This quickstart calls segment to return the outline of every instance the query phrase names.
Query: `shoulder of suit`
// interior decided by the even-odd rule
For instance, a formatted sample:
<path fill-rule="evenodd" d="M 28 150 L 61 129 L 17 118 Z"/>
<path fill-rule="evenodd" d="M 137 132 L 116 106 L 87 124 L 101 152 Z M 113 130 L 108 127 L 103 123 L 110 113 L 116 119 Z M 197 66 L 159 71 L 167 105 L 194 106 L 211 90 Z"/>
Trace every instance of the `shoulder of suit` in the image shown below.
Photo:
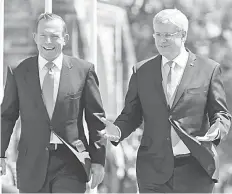
<path fill-rule="evenodd" d="M 214 69 L 218 66 L 222 66 L 220 64 L 212 59 L 208 58 L 204 56 L 198 55 L 196 55 L 196 59 L 200 62 L 202 66 L 206 66 L 204 67 L 208 69 L 210 68 Z"/>
<path fill-rule="evenodd" d="M 133 66 L 133 70 L 135 73 L 144 65 L 148 62 L 156 58 L 158 55 L 156 55 L 152 57 L 141 61 L 137 63 Z"/>
<path fill-rule="evenodd" d="M 76 57 L 65 55 L 63 56 L 65 57 L 71 62 L 72 66 L 76 66 L 83 67 L 85 69 L 89 69 L 89 68 L 94 66 L 93 64 L 87 61 Z"/>
<path fill-rule="evenodd" d="M 24 59 L 21 61 L 20 62 L 17 66 L 13 67 L 11 67 L 11 71 L 13 72 L 18 71 L 22 71 L 33 63 L 37 62 L 38 58 L 38 56 L 31 56 L 33 57 L 29 57 L 25 59 Z"/>

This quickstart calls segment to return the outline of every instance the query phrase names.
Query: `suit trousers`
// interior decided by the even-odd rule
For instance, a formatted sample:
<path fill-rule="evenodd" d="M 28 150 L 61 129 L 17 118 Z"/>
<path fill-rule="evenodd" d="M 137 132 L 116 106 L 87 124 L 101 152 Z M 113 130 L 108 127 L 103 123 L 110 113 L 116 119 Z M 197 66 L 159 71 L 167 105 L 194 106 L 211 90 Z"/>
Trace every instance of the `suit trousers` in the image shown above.
<path fill-rule="evenodd" d="M 37 192 L 40 193 L 84 193 L 86 190 L 86 183 L 79 174 L 82 174 L 81 170 L 80 165 L 72 152 L 63 144 L 59 145 L 57 150 L 49 150 L 49 160 L 46 178 L 43 187 Z M 24 191 L 20 191 L 21 193 L 25 193 Z"/>
<path fill-rule="evenodd" d="M 215 183 L 213 181 L 195 158 L 189 154 L 190 155 L 184 155 L 180 157 L 175 157 L 174 162 L 174 169 L 172 177 L 164 184 L 143 185 L 139 185 L 139 192 L 142 193 L 212 193 L 213 191 L 214 185 Z"/>

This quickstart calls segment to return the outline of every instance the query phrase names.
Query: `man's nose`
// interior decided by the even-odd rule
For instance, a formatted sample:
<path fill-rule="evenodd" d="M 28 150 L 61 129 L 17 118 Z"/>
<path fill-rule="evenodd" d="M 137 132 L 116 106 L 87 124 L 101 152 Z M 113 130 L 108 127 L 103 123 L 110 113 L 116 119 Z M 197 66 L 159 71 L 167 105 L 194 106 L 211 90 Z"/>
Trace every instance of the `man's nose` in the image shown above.
<path fill-rule="evenodd" d="M 47 36 L 45 40 L 46 43 L 51 43 L 51 37 Z"/>
<path fill-rule="evenodd" d="M 167 42 L 167 39 L 163 37 L 161 37 L 160 40 L 161 43 L 163 43 Z"/>

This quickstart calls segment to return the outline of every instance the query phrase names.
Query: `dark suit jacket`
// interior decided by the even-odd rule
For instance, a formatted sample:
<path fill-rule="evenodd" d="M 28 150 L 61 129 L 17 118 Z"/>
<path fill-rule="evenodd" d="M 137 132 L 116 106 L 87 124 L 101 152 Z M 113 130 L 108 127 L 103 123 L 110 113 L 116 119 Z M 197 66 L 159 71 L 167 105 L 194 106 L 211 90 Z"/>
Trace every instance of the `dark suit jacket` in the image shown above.
<path fill-rule="evenodd" d="M 173 105 L 171 108 L 168 107 L 162 85 L 161 62 L 162 57 L 159 55 L 151 59 L 139 63 L 131 78 L 128 91 L 126 97 L 124 109 L 114 123 L 122 130 L 121 141 L 128 136 L 144 121 L 144 130 L 137 156 L 137 178 L 139 183 L 148 184 L 161 184 L 166 182 L 172 175 L 174 166 L 174 159 L 172 150 L 170 134 L 171 124 L 173 125 L 176 131 L 195 157 L 196 157 L 208 174 L 216 181 L 218 176 L 216 153 L 214 149 L 214 143 L 217 144 L 220 140 L 213 142 L 207 142 L 200 145 L 187 136 L 189 135 L 193 137 L 198 136 L 203 136 L 218 117 L 221 119 L 220 126 L 221 124 L 220 133 L 224 134 L 229 131 L 231 117 L 227 109 L 225 93 L 222 81 L 220 65 L 214 61 L 195 55 L 189 51 L 189 58 L 180 84 L 175 97 Z M 184 134 L 180 129 L 184 130 L 188 135 Z"/>
<path fill-rule="evenodd" d="M 29 58 L 25 60 L 16 68 L 8 72 L 7 81 L 5 88 L 5 94 L 1 108 L 1 155 L 4 155 L 9 143 L 13 128 L 20 112 L 21 122 L 21 135 L 18 147 L 19 153 L 17 163 L 17 168 L 18 188 L 24 191 L 37 192 L 42 186 L 46 176 L 49 154 L 47 147 L 50 140 L 50 130 L 53 130 L 68 143 L 73 146 L 73 142 L 79 139 L 83 142 L 87 151 L 89 152 L 92 163 L 98 163 L 104 166 L 105 162 L 105 146 L 100 145 L 96 146 L 98 142 L 99 138 L 97 130 L 102 130 L 104 126 L 93 114 L 94 112 L 105 114 L 103 109 L 100 95 L 98 87 L 98 80 L 92 64 L 82 60 L 64 55 L 63 64 L 61 72 L 59 89 L 52 119 L 50 120 L 41 95 L 42 92 L 39 79 L 38 62 L 38 56 Z M 83 110 L 85 110 L 85 117 L 87 122 L 89 133 L 89 145 L 84 134 L 83 121 Z M 83 168 L 80 164 L 80 177 L 85 177 L 85 181 L 88 181 Z"/>

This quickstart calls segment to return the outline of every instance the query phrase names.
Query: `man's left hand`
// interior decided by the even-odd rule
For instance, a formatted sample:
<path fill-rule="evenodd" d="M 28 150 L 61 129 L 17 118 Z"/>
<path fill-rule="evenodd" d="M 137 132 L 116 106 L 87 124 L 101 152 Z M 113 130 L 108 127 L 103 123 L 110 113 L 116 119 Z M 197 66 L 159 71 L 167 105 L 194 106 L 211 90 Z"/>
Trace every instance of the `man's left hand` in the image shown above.
<path fill-rule="evenodd" d="M 91 185 L 91 189 L 93 189 L 103 181 L 104 176 L 105 172 L 104 167 L 100 164 L 93 163 L 94 164 L 91 164 L 92 181 Z"/>
<path fill-rule="evenodd" d="M 196 136 L 196 139 L 200 141 L 214 141 L 216 139 L 220 132 L 220 119 L 218 118 L 214 124 L 213 124 L 205 135 L 206 136 Z"/>

